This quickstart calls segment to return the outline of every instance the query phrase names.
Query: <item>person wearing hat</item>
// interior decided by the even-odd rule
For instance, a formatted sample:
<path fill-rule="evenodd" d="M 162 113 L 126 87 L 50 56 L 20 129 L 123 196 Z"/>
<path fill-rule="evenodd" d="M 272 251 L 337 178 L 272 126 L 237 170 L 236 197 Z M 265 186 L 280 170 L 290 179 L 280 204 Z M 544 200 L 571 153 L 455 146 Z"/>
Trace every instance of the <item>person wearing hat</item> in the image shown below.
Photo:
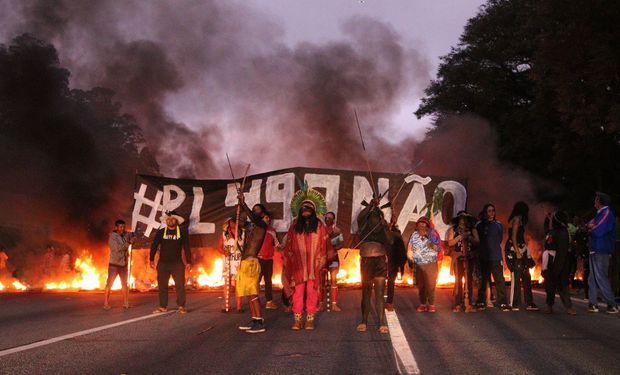
<path fill-rule="evenodd" d="M 308 189 L 305 183 L 303 188 L 294 195 L 291 204 L 291 211 L 296 217 L 288 230 L 286 242 L 283 253 L 284 262 L 286 266 L 284 270 L 285 274 L 284 278 L 289 281 L 289 288 L 293 288 L 292 303 L 292 309 L 294 316 L 293 330 L 301 330 L 303 313 L 305 307 L 306 315 L 305 330 L 311 330 L 315 328 L 314 322 L 319 296 L 319 290 L 321 286 L 321 273 L 327 266 L 328 253 L 332 257 L 333 251 L 329 235 L 325 226 L 318 216 L 326 213 L 326 203 L 323 197 L 317 190 Z"/>
<path fill-rule="evenodd" d="M 545 280 L 546 306 L 544 313 L 549 314 L 553 312 L 556 291 L 558 293 L 568 315 L 576 315 L 576 311 L 572 306 L 569 289 L 570 268 L 569 257 L 569 248 L 570 242 L 567 227 L 568 216 L 562 212 L 554 212 L 549 223 L 550 228 L 545 240 L 545 244 L 543 255 L 542 274 Z"/>
<path fill-rule="evenodd" d="M 453 313 L 462 311 L 469 312 L 475 311 L 470 307 L 476 303 L 473 299 L 473 247 L 479 243 L 479 238 L 475 226 L 474 218 L 465 211 L 459 211 L 452 221 L 452 224 L 448 230 L 447 235 L 447 244 L 452 250 L 451 256 L 452 260 L 452 269 L 455 276 Z M 464 297 L 463 278 L 465 278 L 465 284 L 468 296 L 468 302 Z"/>
<path fill-rule="evenodd" d="M 160 220 L 164 227 L 158 230 L 156 234 L 150 249 L 149 259 L 151 267 L 155 268 L 155 255 L 159 250 L 159 259 L 157 265 L 157 278 L 159 294 L 159 306 L 153 313 L 166 312 L 168 303 L 168 281 L 172 275 L 175 285 L 177 308 L 178 313 L 185 314 L 187 311 L 185 307 L 186 302 L 185 287 L 185 272 L 190 270 L 192 260 L 188 230 L 179 226 L 185 220 L 174 211 L 165 211 Z M 184 251 L 186 265 L 183 263 L 182 251 Z"/>
<path fill-rule="evenodd" d="M 595 218 L 587 224 L 587 228 L 590 234 L 590 254 L 589 258 L 590 272 L 588 281 L 589 289 L 589 312 L 598 312 L 597 299 L 599 289 L 608 306 L 607 313 L 614 314 L 619 312 L 609 280 L 608 272 L 611 255 L 615 250 L 616 232 L 616 221 L 614 213 L 610 210 L 611 198 L 605 193 L 597 192 L 595 196 L 594 206 L 597 211 Z"/>
<path fill-rule="evenodd" d="M 411 236 L 408 245 L 407 258 L 414 263 L 414 267 L 417 286 L 419 291 L 420 304 L 417 309 L 418 312 L 427 312 L 436 313 L 435 300 L 435 288 L 438 274 L 437 257 L 440 248 L 439 246 L 440 240 L 429 219 L 425 217 L 421 217 L 417 220 L 415 230 Z"/>

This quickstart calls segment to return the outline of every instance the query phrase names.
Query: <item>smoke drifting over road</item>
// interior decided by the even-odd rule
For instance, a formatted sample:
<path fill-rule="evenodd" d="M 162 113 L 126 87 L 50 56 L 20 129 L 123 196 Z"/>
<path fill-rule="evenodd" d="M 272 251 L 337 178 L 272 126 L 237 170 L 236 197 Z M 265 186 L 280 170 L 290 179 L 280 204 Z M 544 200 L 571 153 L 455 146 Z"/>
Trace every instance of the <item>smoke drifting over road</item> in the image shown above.
<path fill-rule="evenodd" d="M 413 90 L 422 90 L 430 78 L 428 61 L 415 50 L 406 46 L 391 26 L 366 18 L 354 17 L 343 23 L 342 29 L 347 39 L 321 45 L 302 43 L 291 49 L 283 44 L 283 30 L 266 15 L 238 3 L 211 1 L 160 2 L 116 1 L 57 2 L 11 2 L 13 15 L 4 21 L 3 38 L 25 32 L 52 42 L 58 49 L 62 63 L 72 72 L 71 85 L 78 88 L 100 86 L 114 90 L 125 111 L 136 117 L 151 149 L 155 150 L 163 174 L 175 176 L 207 178 L 225 174 L 223 156 L 228 150 L 235 160 L 251 161 L 255 169 L 265 170 L 296 165 L 362 167 L 359 142 L 352 114 L 355 107 L 359 111 L 371 149 L 380 158 L 388 144 L 381 135 L 402 95 Z"/>
<path fill-rule="evenodd" d="M 415 159 L 425 159 L 423 173 L 468 178 L 471 210 L 476 212 L 486 200 L 496 202 L 500 211 L 507 212 L 517 199 L 532 200 L 534 196 L 530 178 L 497 162 L 492 131 L 477 120 L 452 118 L 450 126 L 419 145 L 413 139 L 385 133 L 392 130 L 391 118 L 405 96 L 423 91 L 430 79 L 430 63 L 420 52 L 404 42 L 391 26 L 366 17 L 353 17 L 342 23 L 343 39 L 322 44 L 301 43 L 291 48 L 283 43 L 284 32 L 274 19 L 239 2 L 219 1 L 148 2 L 142 1 L 49 1 L 41 2 L 0 0 L 0 42 L 8 45 L 17 36 L 26 33 L 52 44 L 58 52 L 59 65 L 70 70 L 69 87 L 85 90 L 101 87 L 112 90 L 122 112 L 133 116 L 141 131 L 140 150 L 147 150 L 156 160 L 161 174 L 174 177 L 206 178 L 229 177 L 224 155 L 227 151 L 240 171 L 242 163 L 252 162 L 252 173 L 297 166 L 366 169 L 353 114 L 354 109 L 358 110 L 373 169 L 396 172 L 409 170 Z M 91 176 L 96 169 L 96 178 L 86 178 L 83 186 L 72 184 L 56 185 L 57 168 L 37 176 L 48 186 L 55 186 L 52 207 L 64 207 L 68 197 L 81 207 L 87 207 L 79 193 L 104 184 L 115 174 L 113 166 L 123 164 L 123 159 L 110 163 L 99 133 L 93 127 L 85 137 L 76 132 L 66 137 L 69 147 L 77 147 L 71 154 L 80 159 L 74 176 Z M 112 187 L 97 190 L 96 208 L 106 204 L 120 204 Z M 113 221 L 119 209 L 90 213 Z M 0 175 L 2 179 L 19 180 L 21 174 L 5 170 Z M 34 160 L 46 146 L 44 140 L 29 153 Z M 32 161 L 24 160 L 22 168 L 46 169 Z M 123 193 L 131 189 L 131 178 L 126 178 Z M 37 106 L 31 108 L 36 116 L 46 116 Z M 45 130 L 32 128 L 36 135 L 44 138 Z M 80 211 L 72 208 L 67 215 Z M 52 215 L 35 215 L 49 219 Z"/>

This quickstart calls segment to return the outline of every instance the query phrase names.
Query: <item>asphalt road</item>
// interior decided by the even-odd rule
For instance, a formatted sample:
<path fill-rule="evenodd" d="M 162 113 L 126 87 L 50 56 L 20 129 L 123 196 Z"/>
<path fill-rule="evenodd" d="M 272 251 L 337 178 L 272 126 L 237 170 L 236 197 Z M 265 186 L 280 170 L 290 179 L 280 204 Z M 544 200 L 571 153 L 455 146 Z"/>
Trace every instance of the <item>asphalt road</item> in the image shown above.
<path fill-rule="evenodd" d="M 267 332 L 253 335 L 238 331 L 237 325 L 247 320 L 248 314 L 221 313 L 220 293 L 196 292 L 188 294 L 188 315 L 174 313 L 138 321 L 7 355 L 0 354 L 0 374 L 395 374 L 399 372 L 390 335 L 380 335 L 372 325 L 367 333 L 356 333 L 360 290 L 352 289 L 341 292 L 342 313 L 322 313 L 317 319 L 317 329 L 312 332 L 289 330 L 293 317 L 280 311 L 266 311 Z M 503 312 L 496 310 L 467 314 L 450 312 L 451 290 L 438 290 L 438 314 L 416 313 L 417 297 L 415 289 L 397 289 L 397 315 L 414 358 L 422 374 L 573 374 L 619 374 L 618 355 L 620 348 L 620 315 L 586 314 L 584 303 L 576 303 L 578 316 L 565 315 L 558 301 L 555 315 L 545 315 L 539 312 Z M 0 294 L 0 351 L 76 332 L 149 315 L 156 304 L 156 293 L 136 293 L 131 295 L 132 308 L 123 311 L 118 293 L 112 301 L 115 307 L 109 311 L 102 310 L 102 293 L 56 293 L 44 294 L 24 293 L 20 294 Z M 543 305 L 542 295 L 535 295 L 536 303 Z"/>

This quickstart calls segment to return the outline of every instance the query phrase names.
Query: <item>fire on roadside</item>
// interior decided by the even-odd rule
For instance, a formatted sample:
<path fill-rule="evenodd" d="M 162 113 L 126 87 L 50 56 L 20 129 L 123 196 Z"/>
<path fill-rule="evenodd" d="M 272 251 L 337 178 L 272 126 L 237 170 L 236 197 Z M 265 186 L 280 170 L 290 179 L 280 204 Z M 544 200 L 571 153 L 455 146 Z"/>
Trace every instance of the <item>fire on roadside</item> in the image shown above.
<path fill-rule="evenodd" d="M 63 276 L 58 276 L 44 281 L 42 289 L 48 291 L 81 290 L 104 290 L 107 276 L 107 264 L 103 265 L 95 262 L 92 255 L 85 250 L 73 263 L 73 269 L 71 273 Z M 198 289 L 221 287 L 225 285 L 224 274 L 224 261 L 222 256 L 209 251 L 208 256 L 203 257 L 187 276 L 187 284 Z M 355 286 L 361 284 L 359 251 L 353 249 L 349 250 L 343 249 L 340 253 L 340 269 L 338 273 L 338 284 L 346 286 Z M 148 268 L 148 250 L 141 257 L 134 256 L 132 274 L 129 280 L 130 287 L 141 291 L 152 290 L 157 287 L 156 274 L 153 269 Z M 440 265 L 436 284 L 441 287 L 448 287 L 454 284 L 455 278 L 450 272 L 450 257 L 445 257 Z M 25 291 L 31 288 L 23 282 L 13 278 L 9 280 L 5 279 L 0 281 L 0 291 Z M 414 278 L 411 271 L 407 268 L 404 274 L 398 274 L 395 284 L 403 286 L 413 286 Z M 274 286 L 281 286 L 281 262 L 276 258 L 274 269 L 273 282 Z M 539 267 L 529 269 L 533 280 L 543 282 Z M 120 279 L 118 278 L 113 282 L 112 290 L 121 290 Z M 168 285 L 173 287 L 174 283 L 171 278 Z M 508 281 L 511 275 L 506 274 Z"/>

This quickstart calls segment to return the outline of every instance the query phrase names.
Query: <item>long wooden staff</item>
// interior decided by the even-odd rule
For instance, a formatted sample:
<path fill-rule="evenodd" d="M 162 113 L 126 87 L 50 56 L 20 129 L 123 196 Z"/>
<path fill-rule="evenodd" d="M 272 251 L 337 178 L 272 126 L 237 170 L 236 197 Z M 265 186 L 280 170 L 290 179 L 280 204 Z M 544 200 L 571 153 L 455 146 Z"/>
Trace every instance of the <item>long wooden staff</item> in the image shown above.
<path fill-rule="evenodd" d="M 225 299 L 225 310 L 228 312 L 230 308 L 230 290 L 232 278 L 231 273 L 231 259 L 232 255 L 238 253 L 239 227 L 240 211 L 241 207 L 239 201 L 236 208 L 235 228 L 233 254 L 229 254 L 227 257 L 229 263 L 228 266 L 228 270 L 229 270 L 226 282 Z M 241 194 L 244 190 L 245 183 L 250 166 L 250 164 L 247 165 L 241 185 L 240 187 L 236 180 L 228 154 L 226 152 L 226 155 L 232 178 L 235 183 L 236 189 L 238 194 Z"/>
<path fill-rule="evenodd" d="M 394 213 L 394 204 L 397 198 L 401 192 L 406 182 L 404 178 L 403 181 L 395 196 L 391 199 L 392 205 L 392 210 Z M 368 234 L 360 240 L 358 242 L 353 248 L 356 248 L 382 223 L 380 222 L 374 226 Z M 409 172 L 404 175 L 410 175 L 414 173 L 419 167 L 423 162 L 425 160 L 420 160 Z M 348 245 L 347 250 L 343 259 L 346 259 L 349 254 L 353 237 L 352 237 Z M 379 201 L 389 191 L 389 187 L 384 193 L 379 196 Z M 359 233 L 364 229 L 368 222 L 365 222 L 363 227 L 359 229 Z"/>
<path fill-rule="evenodd" d="M 354 113 L 357 126 L 360 138 L 361 143 L 364 153 L 364 155 L 367 167 L 373 193 L 373 198 L 377 198 L 378 197 L 374 180 L 370 166 L 370 165 L 363 137 L 361 128 L 356 110 L 354 108 Z"/>

